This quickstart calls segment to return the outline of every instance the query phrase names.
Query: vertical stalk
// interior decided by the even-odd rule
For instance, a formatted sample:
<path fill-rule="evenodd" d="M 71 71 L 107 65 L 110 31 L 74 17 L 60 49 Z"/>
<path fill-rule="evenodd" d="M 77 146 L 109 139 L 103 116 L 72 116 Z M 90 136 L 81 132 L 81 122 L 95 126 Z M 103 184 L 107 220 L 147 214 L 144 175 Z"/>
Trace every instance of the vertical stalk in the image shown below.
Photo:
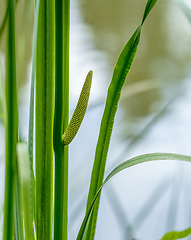
<path fill-rule="evenodd" d="M 31 169 L 32 173 L 33 171 L 33 135 L 34 117 L 34 94 L 35 76 L 35 64 L 36 54 L 37 36 L 38 24 L 39 8 L 40 0 L 37 0 L 37 5 L 35 0 L 35 16 L 34 31 L 33 36 L 32 55 L 32 67 L 31 80 L 30 99 L 29 118 L 29 125 L 28 140 L 28 144 L 29 153 Z"/>
<path fill-rule="evenodd" d="M 40 0 L 38 26 L 37 41 L 36 64 L 36 88 L 35 111 L 36 124 L 35 133 L 36 146 L 35 151 L 36 183 L 36 206 L 35 204 L 36 212 L 36 225 L 37 239 L 44 240 L 48 240 L 52 239 L 52 225 L 53 191 L 53 124 L 54 102 L 54 0 Z"/>
<path fill-rule="evenodd" d="M 18 133 L 18 113 L 17 94 L 16 71 L 16 64 L 15 41 L 15 0 L 10 0 L 10 7 L 8 11 L 7 40 L 7 46 L 6 69 L 6 87 L 7 119 L 5 129 L 6 127 L 6 150 L 5 173 L 5 187 L 4 208 L 4 212 L 3 235 L 3 240 L 9 240 L 13 239 L 14 225 L 14 211 L 15 201 L 14 203 L 15 195 L 15 180 L 16 158 L 16 148 Z M 6 2 L 9 3 L 9 0 Z"/>
<path fill-rule="evenodd" d="M 70 0 L 63 1 L 57 0 L 55 2 L 55 41 L 56 45 L 55 58 L 55 104 L 54 127 L 54 140 L 55 162 L 55 188 L 54 219 L 54 240 L 68 240 L 68 146 L 63 146 L 62 135 L 68 124 L 69 114 L 69 41 L 70 19 Z"/>

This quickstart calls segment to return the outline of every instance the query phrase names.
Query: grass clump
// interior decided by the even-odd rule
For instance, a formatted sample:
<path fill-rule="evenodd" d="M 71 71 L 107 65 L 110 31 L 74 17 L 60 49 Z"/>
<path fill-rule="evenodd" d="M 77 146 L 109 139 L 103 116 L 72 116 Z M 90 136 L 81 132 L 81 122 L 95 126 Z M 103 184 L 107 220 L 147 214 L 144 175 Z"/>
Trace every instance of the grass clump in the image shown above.
<path fill-rule="evenodd" d="M 35 17 L 32 60 L 31 89 L 28 143 L 22 143 L 19 136 L 18 119 L 16 65 L 15 30 L 15 0 L 8 0 L 6 13 L 0 29 L 0 37 L 7 23 L 6 81 L 6 102 L 1 101 L 1 106 L 5 106 L 4 119 L 6 138 L 5 183 L 3 240 L 17 239 L 58 240 L 68 240 L 68 234 L 68 146 L 75 137 L 84 118 L 89 98 L 93 72 L 88 73 L 75 110 L 69 123 L 69 44 L 70 22 L 70 1 L 48 0 L 35 0 Z M 87 202 L 85 215 L 77 236 L 76 240 L 93 240 L 95 235 L 101 190 L 106 183 L 115 175 L 125 169 L 144 162 L 159 160 L 177 160 L 191 162 L 191 157 L 178 154 L 164 153 L 156 153 L 137 156 L 117 166 L 104 180 L 104 176 L 107 157 L 115 117 L 123 85 L 134 61 L 139 43 L 143 24 L 154 6 L 158 0 L 148 0 L 143 15 L 141 22 L 124 47 L 116 63 L 111 81 L 109 86 L 96 149 Z M 175 239 L 190 235 L 190 228 L 182 232 L 172 232 L 165 235 L 162 239 Z M 53 181 L 53 153 L 55 157 L 55 177 Z M 33 137 L 34 113 L 35 109 L 35 137 Z M 35 143 L 35 159 L 33 155 L 33 142 Z M 35 160 L 35 171 L 33 171 L 33 164 Z"/>

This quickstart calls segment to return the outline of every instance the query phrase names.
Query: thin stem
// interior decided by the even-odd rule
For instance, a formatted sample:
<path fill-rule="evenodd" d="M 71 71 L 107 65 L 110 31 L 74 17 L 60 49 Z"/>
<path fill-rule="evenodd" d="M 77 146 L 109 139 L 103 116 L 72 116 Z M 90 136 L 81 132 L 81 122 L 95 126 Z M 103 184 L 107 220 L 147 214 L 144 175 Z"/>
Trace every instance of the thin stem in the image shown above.
<path fill-rule="evenodd" d="M 69 48 L 70 8 L 70 0 L 63 1 L 55 0 L 55 34 L 56 38 L 55 40 L 56 44 L 55 61 L 55 105 L 54 128 L 54 140 L 55 162 L 55 188 L 54 219 L 54 240 L 68 240 L 68 146 L 63 146 L 62 139 L 62 135 L 68 124 L 69 114 Z"/>
<path fill-rule="evenodd" d="M 36 64 L 36 99 L 35 97 L 36 121 L 35 136 L 36 146 L 35 150 L 36 184 L 36 224 L 37 239 L 48 240 L 52 240 L 52 213 L 53 203 L 52 205 L 53 197 L 53 125 L 54 91 L 54 0 L 40 0 L 39 15 L 38 28 L 37 41 Z"/>
<path fill-rule="evenodd" d="M 33 135 L 34 117 L 34 98 L 35 72 L 35 66 L 36 52 L 37 34 L 38 28 L 38 24 L 39 8 L 40 0 L 37 0 L 37 4 L 35 6 L 35 22 L 33 39 L 32 56 L 32 67 L 31 80 L 30 99 L 29 119 L 29 126 L 28 141 L 29 155 L 30 159 L 31 171 L 33 171 Z"/>
<path fill-rule="evenodd" d="M 32 57 L 32 67 L 31 80 L 30 99 L 29 118 L 29 125 L 28 142 L 28 146 L 30 162 L 31 172 L 32 177 L 33 181 L 32 181 L 34 196 L 33 200 L 34 206 L 35 204 L 35 182 L 35 178 L 33 168 L 33 141 L 34 143 L 33 136 L 34 118 L 34 105 L 35 79 L 35 66 L 36 52 L 37 38 L 38 26 L 39 10 L 40 0 L 37 0 L 37 2 L 35 6 L 35 16 L 34 33 L 33 38 Z M 34 213 L 33 216 L 36 221 L 35 214 L 35 207 L 33 206 Z"/>
<path fill-rule="evenodd" d="M 5 128 L 6 128 L 6 150 L 5 173 L 5 186 L 4 209 L 4 213 L 3 236 L 3 240 L 13 239 L 14 225 L 14 211 L 15 201 L 14 203 L 15 195 L 15 180 L 16 158 L 16 148 L 18 133 L 18 113 L 17 94 L 16 71 L 16 64 L 15 41 L 15 5 L 14 0 L 10 0 L 10 4 L 8 20 L 7 39 L 7 47 L 6 70 L 6 91 L 7 113 L 7 120 Z M 9 0 L 6 2 L 9 3 Z"/>

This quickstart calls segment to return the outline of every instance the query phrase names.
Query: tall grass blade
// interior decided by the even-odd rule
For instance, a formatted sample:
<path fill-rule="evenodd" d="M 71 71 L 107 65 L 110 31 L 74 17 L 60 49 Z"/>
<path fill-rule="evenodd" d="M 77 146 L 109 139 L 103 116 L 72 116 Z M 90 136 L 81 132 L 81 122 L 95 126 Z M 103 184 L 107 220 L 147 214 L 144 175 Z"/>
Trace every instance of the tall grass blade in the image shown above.
<path fill-rule="evenodd" d="M 33 169 L 33 142 L 34 142 L 33 138 L 34 120 L 34 95 L 35 89 L 34 91 L 35 83 L 35 66 L 36 52 L 37 38 L 38 26 L 39 12 L 40 0 L 37 0 L 35 6 L 35 19 L 34 28 L 33 39 L 32 58 L 32 66 L 31 79 L 30 98 L 29 118 L 29 125 L 28 140 L 28 144 L 29 156 L 30 162 L 31 172 L 33 176 L 33 183 L 32 181 L 34 192 L 34 207 L 35 205 L 35 181 Z M 35 214 L 35 206 L 34 208 L 34 216 Z"/>
<path fill-rule="evenodd" d="M 69 117 L 69 45 L 70 23 L 70 0 L 61 1 L 57 0 L 55 2 L 55 101 L 54 124 L 54 134 L 53 141 L 55 156 L 55 175 L 54 208 L 54 240 L 68 240 L 68 146 L 63 144 L 62 140 L 62 136 L 68 125 Z"/>
<path fill-rule="evenodd" d="M 147 17 L 150 12 L 154 6 L 156 4 L 157 0 L 148 0 L 145 8 L 144 14 L 142 20 L 142 24 L 143 24 Z"/>
<path fill-rule="evenodd" d="M 118 102 L 120 97 L 121 90 L 131 66 L 135 56 L 140 38 L 141 24 L 135 32 L 126 45 L 121 54 L 115 67 L 111 83 L 109 87 L 108 92 L 104 113 L 102 119 L 99 136 L 97 144 L 95 156 L 93 169 L 92 171 L 91 180 L 88 198 L 87 205 L 87 209 L 88 209 L 93 198 L 98 189 L 101 185 L 103 180 L 107 155 L 108 150 L 115 116 L 117 109 Z M 92 229 L 90 235 L 87 237 L 92 240 L 94 235 L 95 229 L 95 223 L 97 219 L 98 203 L 92 216 L 93 217 L 92 222 Z"/>
<path fill-rule="evenodd" d="M 36 52 L 37 38 L 38 26 L 39 10 L 40 0 L 37 0 L 36 3 L 35 19 L 34 28 L 33 40 L 32 57 L 32 65 L 31 80 L 30 99 L 29 119 L 29 128 L 28 141 L 29 155 L 30 159 L 31 171 L 33 168 L 33 136 L 34 118 L 34 92 L 35 74 L 35 64 Z"/>
<path fill-rule="evenodd" d="M 107 182 L 113 177 L 120 172 L 125 169 L 141 163 L 153 161 L 162 160 L 176 160 L 188 162 L 191 162 L 191 157 L 189 156 L 179 154 L 167 153 L 153 153 L 149 154 L 146 154 L 135 157 L 128 160 L 124 162 L 119 165 L 107 176 L 102 184 L 96 193 L 95 196 L 90 204 L 89 208 L 87 210 L 83 221 L 77 237 L 77 240 L 80 240 L 85 239 L 87 232 L 87 228 L 88 230 L 89 226 L 87 227 L 90 218 L 96 203 L 99 199 L 100 194 L 102 189 Z"/>
<path fill-rule="evenodd" d="M 54 53 L 55 55 L 54 46 L 54 0 L 40 0 L 39 11 L 38 28 L 37 39 L 36 62 L 35 103 L 35 151 L 36 195 L 35 210 L 36 226 L 37 239 L 44 239 L 48 240 L 52 239 L 52 225 L 53 203 L 53 127 L 54 105 Z"/>
<path fill-rule="evenodd" d="M 24 227 L 25 239 L 34 240 L 33 218 L 33 195 L 32 178 L 30 166 L 30 161 L 28 152 L 28 148 L 26 143 L 18 143 L 17 146 L 18 168 L 19 172 L 18 177 L 19 177 L 20 195 L 21 204 L 23 221 L 24 223 Z"/>
<path fill-rule="evenodd" d="M 191 228 L 189 228 L 183 231 L 174 231 L 167 233 L 163 236 L 161 240 L 172 240 L 181 239 L 186 237 L 190 235 L 191 233 Z"/>
<path fill-rule="evenodd" d="M 15 4 L 14 0 L 11 0 L 9 9 L 8 14 L 7 34 L 6 67 L 6 104 L 7 120 L 5 128 L 6 143 L 6 147 L 5 174 L 5 184 L 4 207 L 4 211 L 3 234 L 3 240 L 12 239 L 14 231 L 14 213 L 15 201 L 14 203 L 15 195 L 15 179 L 16 157 L 16 147 L 18 136 L 18 114 L 17 93 L 16 70 L 16 62 L 15 39 Z M 7 0 L 7 5 L 9 2 Z"/>
<path fill-rule="evenodd" d="M 152 8 L 156 2 L 156 0 L 152 1 L 148 0 L 143 17 L 142 22 L 135 31 L 134 33 L 125 46 L 120 55 L 114 69 L 113 75 L 108 91 L 106 103 L 104 113 L 102 119 L 99 136 L 97 144 L 95 156 L 90 185 L 87 203 L 87 209 L 89 208 L 92 201 L 95 195 L 102 183 L 104 175 L 107 155 L 115 116 L 117 109 L 122 87 L 129 72 L 137 51 L 137 48 L 140 40 L 141 28 L 145 20 Z M 87 239 L 94 239 L 95 229 L 97 218 L 99 203 L 99 201 L 97 201 L 95 208 L 93 212 L 92 217 L 91 227 L 88 231 Z"/>

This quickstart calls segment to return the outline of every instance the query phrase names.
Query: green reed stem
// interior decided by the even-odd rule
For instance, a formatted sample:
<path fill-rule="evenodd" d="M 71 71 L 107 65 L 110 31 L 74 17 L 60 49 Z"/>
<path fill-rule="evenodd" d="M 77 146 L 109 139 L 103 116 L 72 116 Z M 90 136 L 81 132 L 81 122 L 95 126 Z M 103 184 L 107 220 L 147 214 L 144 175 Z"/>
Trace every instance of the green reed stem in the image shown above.
<path fill-rule="evenodd" d="M 9 9 L 7 27 L 7 46 L 6 69 L 6 91 L 7 113 L 7 119 L 5 128 L 6 130 L 6 150 L 5 173 L 5 184 L 4 207 L 4 212 L 3 235 L 3 240 L 13 239 L 14 227 L 14 211 L 15 201 L 14 203 L 15 195 L 15 180 L 16 158 L 16 147 L 18 135 L 18 113 L 17 94 L 16 71 L 16 64 L 15 41 L 15 4 L 14 0 L 11 0 Z M 6 2 L 9 3 L 9 0 Z"/>
<path fill-rule="evenodd" d="M 32 57 L 32 67 L 31 80 L 30 99 L 29 119 L 29 125 L 28 140 L 28 144 L 30 160 L 31 170 L 33 170 L 33 134 L 34 116 L 34 94 L 35 76 L 35 68 L 36 50 L 37 34 L 38 24 L 39 8 L 39 4 L 40 0 L 38 0 L 37 5 L 37 7 L 35 7 L 35 16 L 34 33 L 33 38 Z"/>
<path fill-rule="evenodd" d="M 40 0 L 38 26 L 37 41 L 36 64 L 36 97 L 35 108 L 36 124 L 35 133 L 36 147 L 35 151 L 36 183 L 36 225 L 37 239 L 46 240 L 52 239 L 52 231 L 53 185 L 53 124 L 54 102 L 54 0 Z"/>
<path fill-rule="evenodd" d="M 54 127 L 54 140 L 55 162 L 55 188 L 54 219 L 54 240 L 68 240 L 68 146 L 64 146 L 62 140 L 62 135 L 68 124 L 69 116 L 69 45 L 70 13 L 70 0 L 63 1 L 55 0 L 55 41 L 56 45 L 55 52 L 55 104 Z"/>

